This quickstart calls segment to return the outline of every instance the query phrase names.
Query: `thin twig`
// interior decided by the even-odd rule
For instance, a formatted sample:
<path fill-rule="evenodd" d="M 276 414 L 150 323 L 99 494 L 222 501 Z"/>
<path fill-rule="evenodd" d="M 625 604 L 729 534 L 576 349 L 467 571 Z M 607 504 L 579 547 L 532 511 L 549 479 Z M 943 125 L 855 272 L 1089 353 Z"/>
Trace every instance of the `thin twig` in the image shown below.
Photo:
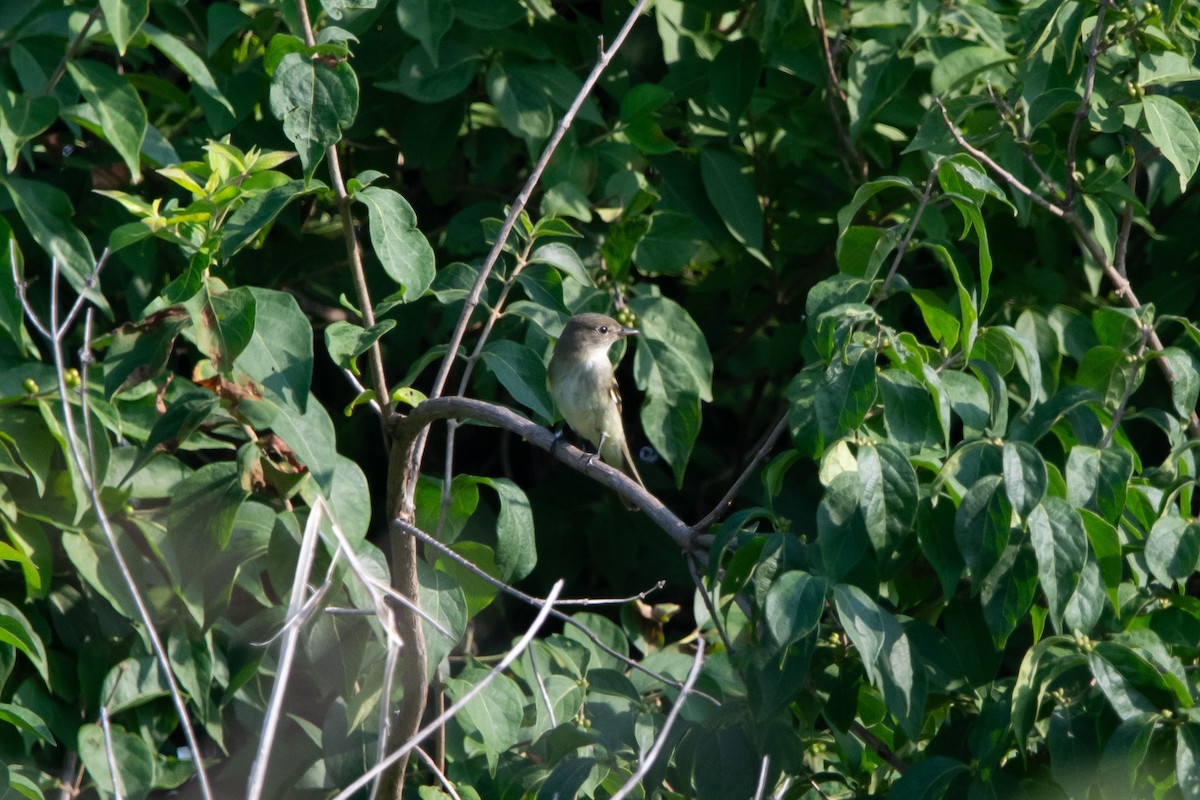
<path fill-rule="evenodd" d="M 154 625 L 153 620 L 126 561 L 119 548 L 115 531 L 105 511 L 92 458 L 94 446 L 88 438 L 89 457 L 86 461 L 82 452 L 66 383 L 66 368 L 62 343 L 68 330 L 59 324 L 58 293 L 59 270 L 57 258 L 51 261 L 51 303 L 49 325 L 40 325 L 31 306 L 26 303 L 22 293 L 22 308 L 37 328 L 52 334 L 46 338 L 52 349 L 56 378 L 67 435 L 67 445 L 71 460 L 79 474 L 92 506 L 92 510 L 109 546 L 112 555 L 150 641 L 154 655 L 165 680 L 195 765 L 202 796 L 207 800 L 213 799 L 200 748 L 183 697 L 171 668 L 170 660 Z M 81 412 L 86 423 L 90 414 L 88 399 L 89 387 L 81 376 L 79 392 Z M 93 269 L 90 281 L 103 269 L 108 253 L 107 249 Z M 85 328 L 90 332 L 92 309 L 88 308 Z M 15 259 L 12 269 L 16 275 Z"/>
<path fill-rule="evenodd" d="M 697 589 L 722 642 L 725 646 L 726 652 L 732 654 L 734 649 L 722 622 L 711 596 L 699 574 L 694 560 L 689 552 L 686 559 L 690 577 Z"/>
<path fill-rule="evenodd" d="M 848 99 L 838 80 L 836 68 L 827 30 L 823 0 L 816 0 L 815 4 L 818 31 L 821 41 L 825 60 L 827 85 L 826 99 L 839 143 L 842 149 L 842 164 L 850 183 L 856 183 L 866 178 L 867 172 L 867 164 L 853 144 L 841 118 L 841 108 L 838 104 L 838 99 L 844 105 Z M 854 165 L 858 168 L 859 175 L 855 176 Z"/>
<path fill-rule="evenodd" d="M 1098 57 L 1100 48 L 1099 44 L 1103 34 L 1105 14 L 1110 0 L 1100 0 L 1098 11 L 1088 50 L 1088 57 L 1085 75 L 1083 93 L 1080 103 L 1075 113 L 1067 144 L 1067 180 L 1065 194 L 1065 202 L 1072 205 L 1078 185 L 1076 177 L 1077 159 L 1076 151 L 1078 136 L 1084 121 L 1090 113 L 1090 103 L 1093 91 Z"/>
<path fill-rule="evenodd" d="M 494 586 L 507 594 L 536 607 L 541 607 L 547 601 L 527 594 L 495 578 L 444 544 L 420 529 L 395 519 L 391 525 L 398 527 L 406 534 L 416 538 L 462 566 L 482 580 Z M 626 656 L 605 644 L 593 631 L 573 618 L 557 610 L 558 602 L 552 616 L 574 627 L 586 636 L 591 642 L 608 655 L 621 661 L 631 668 L 644 674 L 656 681 L 675 688 L 682 688 L 682 684 L 644 667 L 641 663 Z M 705 694 L 697 692 L 698 696 L 704 697 L 719 707 L 719 701 Z"/>
<path fill-rule="evenodd" d="M 556 728 L 558 724 L 555 712 L 539 668 L 537 664 L 536 652 L 536 648 L 530 648 L 529 652 L 529 656 L 531 671 L 541 699 L 545 707 L 548 717 L 551 729 Z"/>
<path fill-rule="evenodd" d="M 106 705 L 101 705 L 100 712 L 100 721 L 104 742 L 106 760 L 110 775 L 114 800 L 122 800 L 123 796 L 121 785 L 123 784 L 117 767 L 113 745 L 110 721 Z"/>
<path fill-rule="evenodd" d="M 1125 384 L 1120 400 L 1110 423 L 1100 441 L 1099 448 L 1104 449 L 1109 445 L 1119 425 L 1127 410 L 1129 402 L 1136 385 L 1138 374 L 1142 367 L 1150 336 L 1153 331 L 1152 326 L 1143 321 L 1141 323 L 1142 333 L 1134 361 L 1130 364 Z"/>
<path fill-rule="evenodd" d="M 258 753 L 252 765 L 246 793 L 247 800 L 259 800 L 265 785 L 267 767 L 275 740 L 276 734 L 301 628 L 293 624 L 284 636 L 277 661 L 276 676 L 264 715 Z M 308 518 L 302 540 L 292 584 L 287 619 L 300 619 L 305 603 L 305 591 L 315 558 L 321 514 L 313 512 Z"/>
<path fill-rule="evenodd" d="M 475 308 L 479 303 L 483 288 L 520 214 L 525 208 L 548 163 L 592 88 L 624 42 L 634 24 L 646 7 L 648 0 L 639 0 L 608 48 L 601 49 L 596 63 L 554 131 L 502 224 L 495 241 L 465 301 L 464 306 L 451 338 L 447 354 L 443 360 L 429 396 L 433 398 L 441 397 L 453 362 Z"/>
<path fill-rule="evenodd" d="M 987 90 L 995 106 L 1002 117 L 1013 126 L 1014 139 L 1020 147 L 1026 160 L 1039 176 L 1043 184 L 1056 197 L 1062 198 L 1063 192 L 1041 166 L 1032 151 L 1031 141 L 1022 133 L 1014 111 L 1002 97 L 997 94 L 989 81 L 987 85 Z"/>
<path fill-rule="evenodd" d="M 764 755 L 762 761 L 759 778 L 756 791 L 754 796 L 754 800 L 762 800 L 766 789 L 766 782 L 769 771 L 770 759 L 769 755 Z"/>
<path fill-rule="evenodd" d="M 909 765 L 892 751 L 890 747 L 877 736 L 859 722 L 855 720 L 850 727 L 850 732 L 860 739 L 873 752 L 902 774 L 906 772 Z"/>
<path fill-rule="evenodd" d="M 88 15 L 78 34 L 72 41 L 63 57 L 43 90 L 43 95 L 49 96 L 53 91 L 66 72 L 69 63 L 74 57 L 85 40 L 91 28 L 102 12 L 102 7 L 98 4 Z"/>
<path fill-rule="evenodd" d="M 543 606 L 531 626 L 521 638 L 508 652 L 503 659 L 484 676 L 452 706 L 420 730 L 403 746 L 389 755 L 335 796 L 334 800 L 346 800 L 390 766 L 408 755 L 420 742 L 455 716 L 468 703 L 484 690 L 488 684 L 504 671 L 520 656 L 533 640 L 552 610 L 556 598 L 564 586 L 561 579 L 554 584 Z"/>
<path fill-rule="evenodd" d="M 891 266 L 871 305 L 874 308 L 887 297 L 887 293 L 910 243 L 929 201 L 933 184 L 937 174 L 938 167 L 936 163 L 930 171 L 926 181 L 917 207 L 914 212 L 910 223 L 893 259 Z"/>
<path fill-rule="evenodd" d="M 705 649 L 703 639 L 698 639 L 693 663 L 679 694 L 665 719 L 662 727 L 649 751 L 639 759 L 638 767 L 617 792 L 613 794 L 611 800 L 623 800 L 635 789 L 650 770 L 666 742 L 671 729 L 689 694 L 692 690 L 699 676 L 703 662 Z"/>
<path fill-rule="evenodd" d="M 1015 189 L 1052 214 L 1060 218 L 1066 217 L 1068 212 L 1048 200 L 1028 187 L 1017 178 L 1002 167 L 984 152 L 969 144 L 950 120 L 947 111 L 940 98 L 934 98 L 933 102 L 937 105 L 946 124 L 955 141 L 966 151 L 1001 177 Z"/>
<path fill-rule="evenodd" d="M 1119 230 L 1114 249 L 1113 267 L 1118 274 L 1127 279 L 1127 266 L 1126 262 L 1129 242 L 1132 232 L 1132 226 L 1134 218 L 1134 204 L 1126 202 L 1123 210 Z M 1136 163 L 1127 176 L 1126 184 L 1131 196 L 1136 188 L 1137 170 Z"/>
<path fill-rule="evenodd" d="M 453 785 L 431 757 L 422 749 L 422 748 L 418 747 L 414 750 L 418 757 L 434 774 L 438 779 L 445 791 L 451 796 L 453 800 L 461 800 L 460 796 Z"/>
<path fill-rule="evenodd" d="M 773 428 L 762 441 L 754 456 L 714 508 L 703 518 L 691 527 L 693 537 L 707 530 L 722 518 L 731 506 L 738 493 L 756 468 L 769 454 L 780 437 L 788 428 L 788 414 L 784 413 Z"/>
<path fill-rule="evenodd" d="M 356 234 L 352 210 L 353 202 L 347 191 L 340 163 L 336 142 L 326 149 L 326 159 L 340 215 L 342 232 L 359 309 L 365 328 L 372 328 L 376 323 L 373 307 L 367 284 L 362 257 L 362 249 Z M 391 402 L 382 362 L 381 348 L 377 339 L 368 350 L 368 360 L 377 397 L 377 405 L 373 404 L 384 420 L 390 411 Z M 315 47 L 316 41 L 306 2 L 299 0 L 295 3 L 307 48 Z"/>

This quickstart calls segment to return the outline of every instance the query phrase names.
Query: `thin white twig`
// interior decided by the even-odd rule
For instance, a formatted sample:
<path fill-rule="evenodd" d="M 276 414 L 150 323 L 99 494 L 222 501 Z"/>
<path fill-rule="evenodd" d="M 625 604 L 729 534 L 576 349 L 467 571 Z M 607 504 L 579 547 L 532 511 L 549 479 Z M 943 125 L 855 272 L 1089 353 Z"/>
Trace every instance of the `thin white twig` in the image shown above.
<path fill-rule="evenodd" d="M 510 649 L 503 659 L 454 704 L 424 727 L 408 742 L 379 762 L 367 772 L 335 796 L 334 800 L 346 800 L 396 762 L 408 755 L 424 739 L 451 719 L 501 673 L 505 671 L 527 648 L 550 614 L 554 603 L 564 584 L 561 579 L 554 584 L 543 606 L 531 626 L 518 642 Z"/>
<path fill-rule="evenodd" d="M 481 579 L 508 594 L 536 607 L 542 607 L 547 601 L 527 594 L 495 578 L 421 529 L 394 519 L 392 524 L 405 533 L 414 537 L 456 562 Z M 582 633 L 601 651 L 660 683 L 680 690 L 683 684 L 651 670 L 634 660 L 610 647 L 592 630 L 572 617 L 556 609 L 551 613 L 554 617 L 576 628 Z M 696 696 L 705 698 L 715 706 L 722 705 L 718 700 L 702 692 L 695 692 Z"/>
<path fill-rule="evenodd" d="M 246 800 L 259 800 L 265 785 L 267 767 L 273 746 L 301 627 L 292 624 L 283 639 L 277 663 L 276 677 L 266 709 L 260 741 L 259 751 L 253 763 L 247 789 Z M 320 519 L 321 515 L 314 511 L 308 518 L 303 535 L 292 586 L 287 617 L 289 621 L 297 618 L 304 613 L 305 593 L 316 552 Z"/>
<path fill-rule="evenodd" d="M 762 761 L 759 778 L 754 800 L 762 800 L 766 787 L 766 782 L 769 770 L 770 759 L 769 755 L 764 755 Z"/>
<path fill-rule="evenodd" d="M 114 800 L 122 800 L 122 783 L 116 762 L 112 739 L 110 722 L 106 706 L 101 705 L 100 712 L 100 723 L 104 739 L 105 753 L 110 775 Z"/>
<path fill-rule="evenodd" d="M 57 259 L 51 259 L 51 304 L 49 326 L 41 326 L 22 292 L 21 300 L 24 313 L 47 338 L 52 350 L 57 383 L 67 436 L 67 449 L 87 493 L 97 520 L 148 637 L 157 662 L 167 683 L 169 692 L 194 761 L 202 795 L 207 800 L 212 800 L 212 795 L 198 742 L 187 711 L 187 707 L 170 666 L 170 661 L 145 603 L 117 542 L 115 531 L 104 509 L 95 472 L 90 466 L 91 456 L 85 461 L 66 383 L 66 369 L 62 346 L 67 330 L 59 325 L 58 292 L 59 269 Z M 90 413 L 88 402 L 88 386 L 80 379 L 80 398 L 81 412 L 85 421 Z M 103 266 L 105 261 L 98 261 L 93 270 L 93 277 Z M 13 271 L 16 276 L 15 250 L 11 250 Z M 107 249 L 101 259 L 107 259 Z"/>
<path fill-rule="evenodd" d="M 612 797 L 611 800 L 622 800 L 629 795 L 632 790 L 637 787 L 652 767 L 667 739 L 673 725 L 700 673 L 704 654 L 704 640 L 698 638 L 696 654 L 691 668 L 679 695 L 668 714 L 654 743 L 646 754 L 642 756 L 637 769 Z"/>
<path fill-rule="evenodd" d="M 417 747 L 415 751 L 420 760 L 431 770 L 438 779 L 447 793 L 455 800 L 461 800 L 460 796 L 456 791 L 454 786 L 449 780 L 442 770 L 440 770 L 434 760 L 421 748 Z"/>
<path fill-rule="evenodd" d="M 529 657 L 533 676 L 541 698 L 546 708 L 550 723 L 550 729 L 556 728 L 558 724 L 556 717 L 549 695 L 537 664 L 536 649 L 531 647 L 529 651 Z"/>

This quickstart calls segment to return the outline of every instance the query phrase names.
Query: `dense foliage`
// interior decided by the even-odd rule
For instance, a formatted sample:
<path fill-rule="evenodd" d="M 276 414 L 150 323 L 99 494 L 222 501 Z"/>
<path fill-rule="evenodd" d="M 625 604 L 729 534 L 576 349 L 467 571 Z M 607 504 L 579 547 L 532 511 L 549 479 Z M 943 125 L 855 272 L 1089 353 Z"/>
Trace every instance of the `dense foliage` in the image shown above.
<path fill-rule="evenodd" d="M 282 0 L 10 0 L 0 4 L 0 239 L 6 256 L 0 294 L 0 797 L 114 796 L 138 798 L 178 786 L 187 797 L 334 797 L 379 761 L 382 719 L 429 691 L 427 717 L 482 687 L 407 770 L 405 797 L 612 797 L 639 767 L 635 797 L 1200 798 L 1200 524 L 1196 520 L 1200 315 L 1198 6 L 1191 2 L 846 0 L 656 0 L 620 40 L 630 3 L 514 0 Z M 610 488 L 637 489 L 533 426 L 558 424 L 544 380 L 549 351 L 569 315 L 600 309 L 640 328 L 618 370 L 640 470 L 661 506 L 628 512 Z M 509 586 L 546 594 L 561 577 L 563 595 L 598 602 L 546 623 L 507 670 L 491 669 L 532 622 L 539 603 L 500 593 Z M 415 570 L 425 622 L 393 629 L 388 582 L 411 596 L 387 552 L 428 534 Z M 414 452 L 419 480 L 387 449 L 412 438 L 380 413 L 418 414 L 441 395 L 486 401 L 438 413 Z M 519 194 L 600 55 L 606 63 L 530 195 Z M 394 669 L 397 649 L 424 657 L 416 675 Z"/>

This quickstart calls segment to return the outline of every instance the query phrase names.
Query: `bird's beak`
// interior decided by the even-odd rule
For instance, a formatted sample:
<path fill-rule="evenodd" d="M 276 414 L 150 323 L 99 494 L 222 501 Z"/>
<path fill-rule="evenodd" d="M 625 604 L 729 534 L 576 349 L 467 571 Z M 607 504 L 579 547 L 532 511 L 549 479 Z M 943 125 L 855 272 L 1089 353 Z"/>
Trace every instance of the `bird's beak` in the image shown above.
<path fill-rule="evenodd" d="M 636 329 L 628 328 L 622 328 L 619 332 L 620 337 L 626 337 L 636 335 L 640 332 Z"/>

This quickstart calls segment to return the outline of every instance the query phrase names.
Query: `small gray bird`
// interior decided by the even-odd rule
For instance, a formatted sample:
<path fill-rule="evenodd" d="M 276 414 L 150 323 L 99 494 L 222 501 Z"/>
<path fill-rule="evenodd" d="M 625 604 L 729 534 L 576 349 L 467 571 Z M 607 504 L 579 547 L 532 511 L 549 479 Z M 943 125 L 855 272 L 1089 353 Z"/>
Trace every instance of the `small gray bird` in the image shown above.
<path fill-rule="evenodd" d="M 548 383 L 554 402 L 568 425 L 579 435 L 593 444 L 605 462 L 628 473 L 645 487 L 631 456 L 623 428 L 621 399 L 613 368 L 608 356 L 609 349 L 621 338 L 638 334 L 637 330 L 623 327 L 616 319 L 600 313 L 584 313 L 572 317 L 566 325 L 554 349 L 548 372 Z"/>

